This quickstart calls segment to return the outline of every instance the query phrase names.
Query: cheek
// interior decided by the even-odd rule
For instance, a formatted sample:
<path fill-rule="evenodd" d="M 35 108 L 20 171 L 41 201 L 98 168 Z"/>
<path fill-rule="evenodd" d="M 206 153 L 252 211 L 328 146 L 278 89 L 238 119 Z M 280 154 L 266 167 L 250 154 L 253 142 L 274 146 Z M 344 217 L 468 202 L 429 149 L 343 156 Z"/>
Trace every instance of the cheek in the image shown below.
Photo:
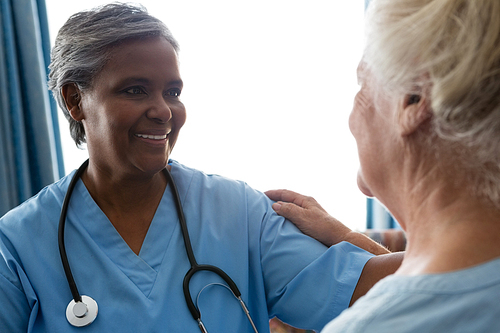
<path fill-rule="evenodd" d="M 360 91 L 356 96 L 354 101 L 353 108 L 349 117 L 349 128 L 359 146 L 359 141 L 363 132 L 362 127 L 363 126 L 362 122 L 364 122 L 364 118 L 363 113 L 367 111 L 363 108 L 367 107 L 363 101 Z"/>
<path fill-rule="evenodd" d="M 130 110 L 130 107 L 125 105 L 105 103 L 94 103 L 96 102 L 87 104 L 85 110 L 86 116 L 83 122 L 85 129 L 87 138 L 95 144 L 98 142 L 107 142 L 119 140 L 121 141 L 126 140 L 129 135 L 129 130 L 137 120 L 137 115 L 132 112 L 125 112 L 122 110 Z"/>
<path fill-rule="evenodd" d="M 82 120 L 81 120 L 84 127 L 87 139 L 88 140 L 95 136 L 95 132 L 98 130 L 99 118 L 95 115 L 100 111 L 94 103 L 92 98 L 82 98 L 82 102 L 80 104 L 81 108 Z"/>
<path fill-rule="evenodd" d="M 348 123 L 351 134 L 355 137 L 356 137 L 355 132 L 356 134 L 356 117 L 354 107 L 349 116 Z"/>
<path fill-rule="evenodd" d="M 373 195 L 370 190 L 364 179 L 362 170 L 361 167 L 358 171 L 357 178 L 357 183 L 358 187 L 363 194 L 369 197 L 373 197 Z"/>
<path fill-rule="evenodd" d="M 366 172 L 370 172 L 370 166 L 376 163 L 376 154 L 373 154 L 377 147 L 374 147 L 374 138 L 370 137 L 373 133 L 371 128 L 373 119 L 368 119 L 373 111 L 368 102 L 364 97 L 361 92 L 358 92 L 355 99 L 352 112 L 349 117 L 349 128 L 356 141 L 360 166 L 357 177 L 358 186 L 362 193 L 368 196 L 373 196 L 366 181 Z"/>
<path fill-rule="evenodd" d="M 173 148 L 177 140 L 180 130 L 184 124 L 186 120 L 187 114 L 186 116 L 186 111 L 184 106 L 181 102 L 180 105 L 176 106 L 176 107 L 171 109 L 172 114 L 173 130 L 171 134 L 172 134 L 170 140 L 170 149 L 174 149 Z"/>
<path fill-rule="evenodd" d="M 173 121 L 175 125 L 177 131 L 179 131 L 185 123 L 186 121 L 187 115 L 186 110 L 183 104 L 181 102 L 180 104 L 173 109 L 172 108 L 172 113 Z"/>

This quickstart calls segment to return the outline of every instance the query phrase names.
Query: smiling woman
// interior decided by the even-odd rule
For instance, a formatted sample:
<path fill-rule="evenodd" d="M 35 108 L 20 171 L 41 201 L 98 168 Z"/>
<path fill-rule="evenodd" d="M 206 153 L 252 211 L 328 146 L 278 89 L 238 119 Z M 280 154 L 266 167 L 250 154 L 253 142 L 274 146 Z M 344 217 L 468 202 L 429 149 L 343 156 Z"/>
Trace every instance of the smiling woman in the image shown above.
<path fill-rule="evenodd" d="M 69 122 L 75 144 L 85 142 L 89 157 L 78 169 L 43 189 L 34 197 L 9 212 L 0 219 L 0 276 L 0 302 L 8 310 L 0 312 L 0 327 L 8 327 L 8 331 L 46 332 L 56 329 L 67 331 L 91 324 L 96 331 L 124 330 L 139 331 L 194 331 L 198 328 L 226 332 L 269 332 L 269 318 L 276 317 L 294 326 L 318 330 L 345 309 L 384 275 L 394 271 L 394 264 L 373 255 L 388 252 L 384 248 L 365 237 L 353 243 L 348 242 L 356 235 L 338 221 L 329 219 L 337 233 L 324 244 L 304 234 L 292 223 L 273 211 L 273 203 L 266 195 L 243 182 L 196 170 L 170 158 L 177 137 L 186 120 L 186 111 L 180 96 L 184 86 L 179 68 L 178 45 L 166 25 L 140 5 L 114 3 L 74 13 L 59 30 L 52 50 L 48 85 Z M 212 142 L 212 132 L 208 127 L 206 141 Z M 249 164 L 256 165 L 261 162 L 256 159 Z M 259 101 L 258 93 L 252 100 Z"/>
<path fill-rule="evenodd" d="M 354 229 L 364 230 L 366 221 L 365 198 L 356 187 L 356 175 L 359 164 L 354 140 L 348 129 L 348 118 L 357 88 L 355 72 L 361 54 L 363 38 L 362 27 L 364 4 L 362 0 L 337 2 L 318 0 L 309 1 L 306 7 L 302 2 L 257 0 L 247 4 L 228 0 L 205 1 L 201 0 L 168 2 L 151 0 L 142 0 L 142 4 L 167 24 L 180 44 L 180 71 L 185 85 L 181 99 L 187 109 L 187 120 L 171 158 L 205 171 L 243 180 L 262 191 L 274 188 L 286 188 L 313 196 L 333 215 Z M 67 18 L 76 11 L 110 2 L 105 0 L 90 0 L 72 3 L 70 7 L 65 0 L 46 0 L 52 39 Z M 68 133 L 66 120 L 60 119 L 64 153 L 67 172 L 73 171 L 88 155 L 88 151 L 76 149 Z"/>
<path fill-rule="evenodd" d="M 121 178 L 123 173 L 130 176 L 138 173 L 149 172 L 155 173 L 166 165 L 186 117 L 186 110 L 179 98 L 182 88 L 182 84 L 175 48 L 165 39 L 157 36 L 117 45 L 109 56 L 113 60 L 108 62 L 93 82 L 91 89 L 82 91 L 74 84 L 63 86 L 62 90 L 71 118 L 83 125 L 90 159 L 94 162 L 99 170 L 105 170 L 107 177 Z"/>

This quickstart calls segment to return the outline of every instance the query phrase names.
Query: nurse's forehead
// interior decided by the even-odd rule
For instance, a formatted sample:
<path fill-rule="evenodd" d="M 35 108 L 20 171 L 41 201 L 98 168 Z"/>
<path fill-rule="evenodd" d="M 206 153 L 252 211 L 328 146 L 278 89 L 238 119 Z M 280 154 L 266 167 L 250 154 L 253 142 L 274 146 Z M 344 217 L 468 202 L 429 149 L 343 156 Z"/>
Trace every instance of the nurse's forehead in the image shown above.
<path fill-rule="evenodd" d="M 124 80 L 124 79 L 140 81 L 149 80 L 163 76 L 165 80 L 172 81 L 181 81 L 180 76 L 177 54 L 173 47 L 165 40 L 164 42 L 158 41 L 154 42 L 140 41 L 128 43 L 115 48 L 110 52 L 106 62 L 98 76 L 102 74 L 107 77 L 111 76 L 118 80 Z"/>
<path fill-rule="evenodd" d="M 144 39 L 134 39 L 126 41 L 112 47 L 107 53 L 107 58 L 105 67 L 108 65 L 117 65 L 117 63 L 132 63 L 138 59 L 143 59 L 150 62 L 155 61 L 164 62 L 168 62 L 169 65 L 178 64 L 178 58 L 177 53 L 172 45 L 167 40 L 162 37 L 151 37 Z M 139 66 L 141 63 L 137 63 Z"/>

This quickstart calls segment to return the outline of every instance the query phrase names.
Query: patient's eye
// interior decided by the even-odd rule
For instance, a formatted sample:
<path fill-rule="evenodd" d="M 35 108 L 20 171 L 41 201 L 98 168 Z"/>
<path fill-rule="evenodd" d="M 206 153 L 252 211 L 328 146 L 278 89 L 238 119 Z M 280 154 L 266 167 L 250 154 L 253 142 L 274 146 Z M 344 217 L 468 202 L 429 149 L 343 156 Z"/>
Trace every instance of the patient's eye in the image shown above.
<path fill-rule="evenodd" d="M 408 105 L 415 104 L 419 103 L 420 99 L 420 96 L 415 94 L 410 96 L 409 95 L 407 103 Z"/>

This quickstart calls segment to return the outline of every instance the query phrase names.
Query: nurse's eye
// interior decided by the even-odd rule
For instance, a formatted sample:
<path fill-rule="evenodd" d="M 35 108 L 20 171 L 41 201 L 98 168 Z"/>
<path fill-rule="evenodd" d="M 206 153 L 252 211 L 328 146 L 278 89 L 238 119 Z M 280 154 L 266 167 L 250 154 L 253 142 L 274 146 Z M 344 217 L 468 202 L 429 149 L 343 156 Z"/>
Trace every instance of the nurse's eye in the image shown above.
<path fill-rule="evenodd" d="M 144 94 L 145 94 L 145 90 L 141 87 L 132 87 L 125 90 L 125 93 L 133 95 Z"/>
<path fill-rule="evenodd" d="M 169 89 L 165 94 L 166 96 L 173 97 L 180 97 L 181 93 L 181 90 L 177 88 L 173 88 L 175 89 Z"/>

